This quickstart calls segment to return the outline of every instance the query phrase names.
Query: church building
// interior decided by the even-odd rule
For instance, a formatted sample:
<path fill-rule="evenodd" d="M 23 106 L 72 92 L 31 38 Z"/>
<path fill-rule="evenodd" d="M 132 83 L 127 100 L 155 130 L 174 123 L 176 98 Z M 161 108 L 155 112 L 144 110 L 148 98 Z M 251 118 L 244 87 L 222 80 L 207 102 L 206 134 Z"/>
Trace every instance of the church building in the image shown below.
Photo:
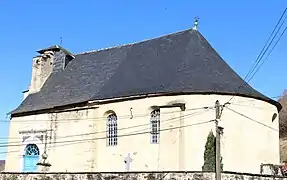
<path fill-rule="evenodd" d="M 215 120 L 216 116 L 215 103 L 219 102 L 221 106 L 219 124 L 222 131 L 221 138 L 221 151 L 223 170 L 250 173 L 260 173 L 260 165 L 264 163 L 279 164 L 279 132 L 278 113 L 282 106 L 277 102 L 255 90 L 236 73 L 221 57 L 197 29 L 193 28 L 136 43 L 79 53 L 72 53 L 60 46 L 56 45 L 37 51 L 38 55 L 33 58 L 31 82 L 28 90 L 24 92 L 24 98 L 21 104 L 10 113 L 11 117 L 5 171 L 12 172 L 92 172 L 137 171 L 201 171 L 204 163 L 205 144 L 211 131 L 215 136 Z"/>

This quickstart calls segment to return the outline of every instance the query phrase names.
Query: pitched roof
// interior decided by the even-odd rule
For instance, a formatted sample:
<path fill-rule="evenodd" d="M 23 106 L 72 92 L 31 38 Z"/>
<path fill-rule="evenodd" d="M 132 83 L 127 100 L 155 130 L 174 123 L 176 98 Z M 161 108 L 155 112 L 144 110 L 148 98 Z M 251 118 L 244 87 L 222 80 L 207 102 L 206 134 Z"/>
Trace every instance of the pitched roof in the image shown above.
<path fill-rule="evenodd" d="M 55 45 L 51 46 L 47 48 L 36 51 L 41 54 L 45 52 L 45 51 L 54 50 L 61 50 L 65 52 L 67 54 L 73 57 L 75 56 L 70 52 L 62 47 L 58 45 Z"/>
<path fill-rule="evenodd" d="M 167 35 L 157 38 L 133 44 L 115 47 L 107 49 L 89 52 L 75 55 L 75 58 L 67 66 L 64 71 L 56 73 L 52 73 L 43 86 L 40 92 L 34 94 L 30 94 L 12 114 L 45 109 L 92 100 L 99 100 L 139 95 L 169 93 L 206 93 L 237 94 L 267 101 L 275 105 L 280 109 L 280 104 L 258 92 L 246 83 L 240 76 L 236 74 L 211 46 L 203 36 L 196 30 L 190 29 Z M 237 90 L 242 84 L 244 85 L 238 92 Z"/>

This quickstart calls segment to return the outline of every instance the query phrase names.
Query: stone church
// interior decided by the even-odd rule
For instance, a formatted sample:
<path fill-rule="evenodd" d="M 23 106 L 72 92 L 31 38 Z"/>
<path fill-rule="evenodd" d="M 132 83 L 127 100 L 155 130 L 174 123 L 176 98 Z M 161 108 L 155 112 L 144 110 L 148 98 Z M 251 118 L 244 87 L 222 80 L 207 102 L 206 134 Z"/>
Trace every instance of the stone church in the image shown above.
<path fill-rule="evenodd" d="M 75 54 L 57 45 L 37 51 L 38 55 L 33 58 L 31 82 L 28 90 L 24 92 L 24 99 L 20 105 L 10 113 L 11 117 L 5 171 L 14 172 L 33 172 L 38 171 L 61 172 L 103 172 L 126 171 L 201 171 L 204 163 L 204 152 L 208 134 L 215 129 L 215 102 L 226 105 L 221 112 L 220 124 L 223 129 L 221 137 L 221 150 L 223 170 L 253 173 L 259 173 L 261 163 L 279 164 L 279 151 L 278 112 L 281 108 L 280 104 L 257 91 L 245 82 L 221 57 L 197 29 L 188 29 L 136 43 Z"/>

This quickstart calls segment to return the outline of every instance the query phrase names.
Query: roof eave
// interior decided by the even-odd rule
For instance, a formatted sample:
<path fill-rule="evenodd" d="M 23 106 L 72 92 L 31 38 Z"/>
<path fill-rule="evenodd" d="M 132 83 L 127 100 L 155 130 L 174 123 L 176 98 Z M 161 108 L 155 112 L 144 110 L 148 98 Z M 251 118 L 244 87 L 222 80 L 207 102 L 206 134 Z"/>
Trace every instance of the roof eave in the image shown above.
<path fill-rule="evenodd" d="M 43 54 L 45 51 L 56 50 L 56 51 L 61 50 L 67 54 L 68 55 L 74 58 L 75 58 L 74 54 L 70 52 L 66 49 L 58 45 L 52 45 L 54 46 L 50 46 L 50 47 L 38 50 L 37 51 L 38 53 Z"/>
<path fill-rule="evenodd" d="M 33 115 L 33 112 L 51 112 L 56 109 L 70 106 L 74 106 L 78 104 L 81 104 L 86 103 L 86 105 L 89 105 L 94 104 L 92 105 L 99 104 L 97 105 L 115 102 L 119 102 L 128 100 L 132 100 L 145 98 L 152 97 L 164 96 L 183 95 L 189 95 L 193 94 L 204 95 L 208 95 L 212 94 L 217 95 L 228 95 L 246 97 L 264 101 L 276 106 L 276 107 L 279 113 L 282 109 L 282 105 L 278 102 L 272 99 L 266 99 L 249 95 L 244 94 L 240 94 L 221 92 L 178 92 L 176 93 L 172 92 L 168 93 L 164 92 L 162 93 L 142 94 L 131 96 L 113 98 L 103 99 L 97 99 L 86 101 L 76 103 L 72 104 L 54 107 L 43 109 L 28 111 L 22 111 L 14 113 L 13 112 L 15 111 L 12 111 L 7 115 L 18 116 L 24 115 L 28 113 Z"/>

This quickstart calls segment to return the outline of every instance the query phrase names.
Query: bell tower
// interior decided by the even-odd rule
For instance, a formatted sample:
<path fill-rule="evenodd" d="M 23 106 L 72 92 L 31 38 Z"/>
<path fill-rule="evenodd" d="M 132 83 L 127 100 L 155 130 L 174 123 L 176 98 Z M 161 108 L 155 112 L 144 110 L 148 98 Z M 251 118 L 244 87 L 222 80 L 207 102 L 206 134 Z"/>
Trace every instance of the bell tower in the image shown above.
<path fill-rule="evenodd" d="M 65 49 L 57 45 L 48 48 L 37 51 L 39 55 L 33 58 L 32 67 L 32 72 L 31 81 L 28 93 L 29 94 L 35 93 L 40 91 L 41 87 L 43 86 L 47 79 L 52 73 L 56 73 L 62 71 L 74 57 L 72 53 L 71 53 Z"/>

